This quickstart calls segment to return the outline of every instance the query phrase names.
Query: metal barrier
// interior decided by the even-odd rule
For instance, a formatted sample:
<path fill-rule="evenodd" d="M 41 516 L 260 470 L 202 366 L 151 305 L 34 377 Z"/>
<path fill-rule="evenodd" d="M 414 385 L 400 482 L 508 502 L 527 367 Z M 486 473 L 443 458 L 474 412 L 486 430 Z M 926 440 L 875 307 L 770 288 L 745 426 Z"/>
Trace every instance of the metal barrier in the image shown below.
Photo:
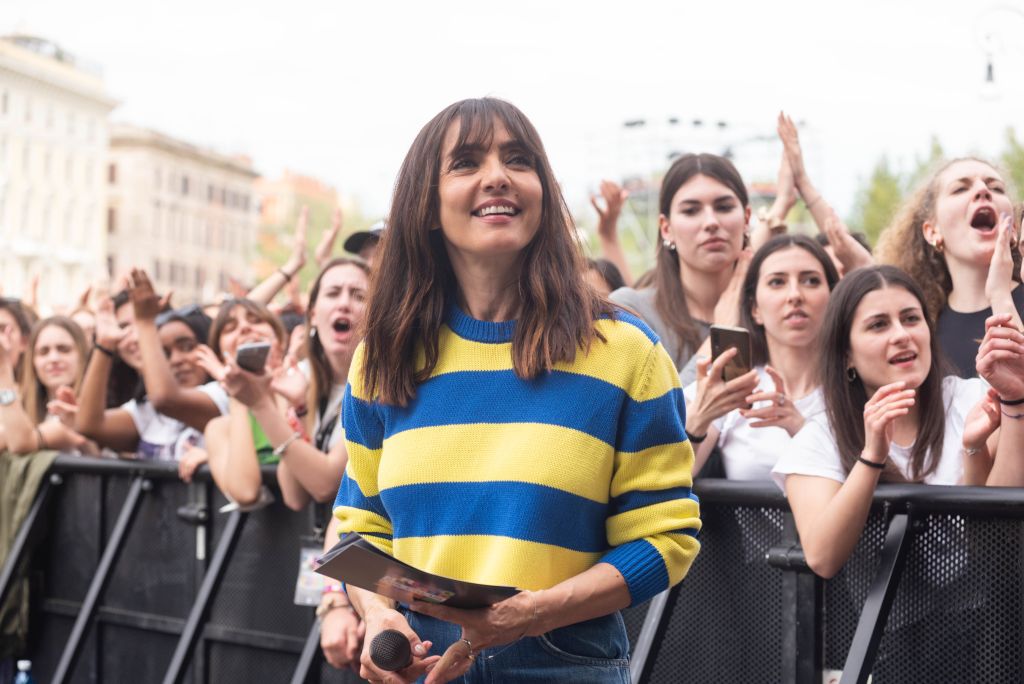
<path fill-rule="evenodd" d="M 807 571 L 785 499 L 772 485 L 706 480 L 696 486 L 702 501 L 702 551 L 684 583 L 624 615 L 632 646 L 634 682 L 822 682 L 822 670 L 842 671 L 842 682 L 876 682 L 1019 682 L 1024 680 L 1024 570 L 1024 490 L 883 485 L 854 556 L 838 576 L 826 583 Z M 311 509 L 297 514 L 278 504 L 254 513 L 213 514 L 224 500 L 202 469 L 192 485 L 179 482 L 174 465 L 60 457 L 0 571 L 0 596 L 6 593 L 13 570 L 39 538 L 31 564 L 33 595 L 30 653 L 39 682 L 354 682 L 358 678 L 323 664 L 313 610 L 292 602 L 301 545 L 314 542 L 316 527 L 322 525 Z"/>

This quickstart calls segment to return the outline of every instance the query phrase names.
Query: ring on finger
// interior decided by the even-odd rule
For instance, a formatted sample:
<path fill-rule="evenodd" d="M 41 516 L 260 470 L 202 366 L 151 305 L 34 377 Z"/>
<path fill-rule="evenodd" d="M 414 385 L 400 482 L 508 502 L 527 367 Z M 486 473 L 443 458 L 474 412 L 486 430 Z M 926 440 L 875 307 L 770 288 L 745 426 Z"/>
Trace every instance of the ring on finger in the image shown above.
<path fill-rule="evenodd" d="M 779 394 L 776 400 L 776 404 L 780 407 L 784 406 L 786 403 L 786 399 L 785 395 L 781 394 Z"/>
<path fill-rule="evenodd" d="M 467 639 L 461 637 L 459 641 L 463 643 L 467 646 L 468 650 L 467 656 L 471 659 L 474 657 L 472 643 Z"/>

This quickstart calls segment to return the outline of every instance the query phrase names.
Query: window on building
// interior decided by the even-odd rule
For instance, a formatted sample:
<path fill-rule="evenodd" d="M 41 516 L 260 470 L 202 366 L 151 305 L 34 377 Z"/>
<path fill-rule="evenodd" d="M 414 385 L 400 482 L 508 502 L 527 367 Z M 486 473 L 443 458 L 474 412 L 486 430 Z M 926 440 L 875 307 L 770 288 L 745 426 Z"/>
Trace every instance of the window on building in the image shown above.
<path fill-rule="evenodd" d="M 117 168 L 115 163 L 110 163 L 108 166 L 108 183 L 112 185 L 116 184 Z"/>
<path fill-rule="evenodd" d="M 194 274 L 194 286 L 196 290 L 200 290 L 203 284 L 204 278 L 203 267 L 196 267 Z"/>
<path fill-rule="evenodd" d="M 114 207 L 109 207 L 107 213 L 107 233 L 113 235 L 116 231 L 116 223 L 117 219 L 116 210 Z"/>
<path fill-rule="evenodd" d="M 31 153 L 31 146 L 26 140 L 23 144 L 22 153 L 22 168 L 27 175 L 30 171 Z"/>
<path fill-rule="evenodd" d="M 9 111 L 9 94 L 5 89 L 0 95 L 0 115 L 6 116 Z"/>
<path fill-rule="evenodd" d="M 108 277 L 113 278 L 114 276 L 116 263 L 114 255 L 107 255 L 107 271 Z"/>
<path fill-rule="evenodd" d="M 207 199 L 208 203 L 212 203 L 214 198 L 214 188 L 212 184 L 207 185 Z"/>
<path fill-rule="evenodd" d="M 32 111 L 31 102 L 27 97 L 25 103 L 24 117 L 25 123 L 31 123 L 32 117 Z"/>
<path fill-rule="evenodd" d="M 52 130 L 54 123 L 54 110 L 51 104 L 47 109 L 46 122 L 46 126 L 47 130 Z"/>
<path fill-rule="evenodd" d="M 74 113 L 70 112 L 68 116 L 68 136 L 75 136 L 76 124 L 76 119 Z"/>
<path fill-rule="evenodd" d="M 154 259 L 153 272 L 154 270 L 154 277 L 157 282 L 161 281 L 163 276 L 162 263 L 159 259 Z"/>
<path fill-rule="evenodd" d="M 52 154 L 49 150 L 45 150 L 43 157 L 43 172 L 44 178 L 50 179 L 52 158 Z"/>
<path fill-rule="evenodd" d="M 189 192 L 189 178 L 183 175 L 181 181 L 181 193 L 183 196 L 187 196 Z"/>

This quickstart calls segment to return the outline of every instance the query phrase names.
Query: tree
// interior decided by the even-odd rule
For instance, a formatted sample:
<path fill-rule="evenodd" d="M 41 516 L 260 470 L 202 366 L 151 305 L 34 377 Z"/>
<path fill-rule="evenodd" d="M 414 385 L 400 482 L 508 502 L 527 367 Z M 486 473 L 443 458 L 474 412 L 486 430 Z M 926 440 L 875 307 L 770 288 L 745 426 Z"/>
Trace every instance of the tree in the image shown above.
<path fill-rule="evenodd" d="M 864 232 L 873 246 L 876 242 L 879 234 L 890 222 L 902 201 L 904 192 L 904 184 L 899 174 L 891 171 L 887 158 L 883 156 L 876 165 L 865 186 L 858 191 L 854 208 L 853 217 L 850 222 L 852 229 Z"/>
<path fill-rule="evenodd" d="M 1018 197 L 1024 192 L 1024 144 L 1016 137 L 1015 130 L 1011 127 L 1006 130 L 1006 147 L 999 160 L 1002 166 L 1009 176 Z"/>

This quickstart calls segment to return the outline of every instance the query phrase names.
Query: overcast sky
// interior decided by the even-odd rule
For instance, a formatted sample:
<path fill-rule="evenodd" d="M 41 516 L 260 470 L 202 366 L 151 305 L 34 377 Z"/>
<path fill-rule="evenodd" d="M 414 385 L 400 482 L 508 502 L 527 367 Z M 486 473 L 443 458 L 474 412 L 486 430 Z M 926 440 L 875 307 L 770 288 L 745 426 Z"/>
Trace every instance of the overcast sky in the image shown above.
<path fill-rule="evenodd" d="M 359 201 L 372 213 L 385 211 L 395 173 L 415 133 L 432 115 L 456 99 L 490 94 L 518 104 L 539 128 L 571 204 L 579 208 L 600 177 L 624 174 L 606 148 L 622 142 L 622 123 L 628 119 L 724 120 L 750 131 L 773 132 L 774 114 L 781 108 L 806 121 L 813 143 L 812 170 L 821 188 L 843 213 L 849 210 L 858 183 L 884 153 L 898 166 L 909 166 L 935 133 L 950 153 L 990 152 L 1013 121 L 1024 131 L 1024 1 L 970 3 L 946 0 L 841 3 L 782 0 L 775 2 L 585 2 L 550 0 L 484 4 L 476 0 L 425 2 L 355 2 L 348 0 L 237 1 L 233 0 L 0 0 L 0 32 L 34 32 L 103 67 L 108 90 L 122 102 L 113 117 L 225 151 L 251 154 L 260 172 L 273 175 L 285 167 L 322 178 Z M 992 36 L 998 98 L 984 100 L 985 34 Z M 740 168 L 750 182 L 765 171 Z"/>

